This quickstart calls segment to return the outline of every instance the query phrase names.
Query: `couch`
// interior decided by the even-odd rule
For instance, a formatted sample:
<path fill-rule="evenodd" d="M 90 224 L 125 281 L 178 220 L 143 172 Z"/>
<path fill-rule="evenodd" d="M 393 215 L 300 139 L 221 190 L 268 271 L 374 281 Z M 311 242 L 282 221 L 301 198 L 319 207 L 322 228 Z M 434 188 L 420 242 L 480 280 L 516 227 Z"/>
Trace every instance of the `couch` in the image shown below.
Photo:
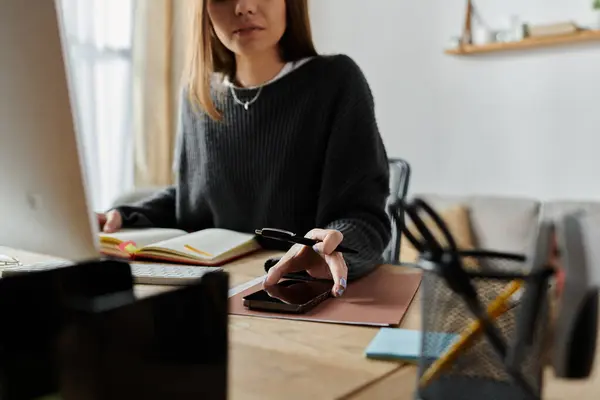
<path fill-rule="evenodd" d="M 568 213 L 580 210 L 592 213 L 600 213 L 600 201 L 575 201 L 563 200 L 541 201 L 533 198 L 486 195 L 444 195 L 427 193 L 411 194 L 411 198 L 420 197 L 440 212 L 462 206 L 468 211 L 468 220 L 471 235 L 472 246 L 476 248 L 519 254 L 528 254 L 532 249 L 537 232 L 538 225 L 541 220 L 549 220 L 554 221 Z"/>

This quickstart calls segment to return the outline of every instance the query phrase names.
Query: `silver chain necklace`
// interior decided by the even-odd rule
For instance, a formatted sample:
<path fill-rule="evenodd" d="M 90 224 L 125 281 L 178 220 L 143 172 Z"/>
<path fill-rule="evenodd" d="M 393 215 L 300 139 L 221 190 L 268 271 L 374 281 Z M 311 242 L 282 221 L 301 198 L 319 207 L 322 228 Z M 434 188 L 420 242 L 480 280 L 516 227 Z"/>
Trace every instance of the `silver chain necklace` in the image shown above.
<path fill-rule="evenodd" d="M 230 85 L 230 90 L 234 99 L 234 100 L 237 104 L 241 105 L 246 109 L 244 110 L 248 110 L 250 105 L 252 105 L 259 97 L 261 93 L 263 87 L 261 86 L 258 90 L 256 94 L 251 100 L 243 102 L 237 96 L 234 89 L 233 85 Z"/>

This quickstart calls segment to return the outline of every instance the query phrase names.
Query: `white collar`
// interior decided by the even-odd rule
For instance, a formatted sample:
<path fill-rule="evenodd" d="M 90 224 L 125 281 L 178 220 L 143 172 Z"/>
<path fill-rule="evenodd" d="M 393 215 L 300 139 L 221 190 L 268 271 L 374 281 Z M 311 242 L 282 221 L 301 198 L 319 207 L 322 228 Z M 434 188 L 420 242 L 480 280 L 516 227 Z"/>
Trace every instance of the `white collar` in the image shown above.
<path fill-rule="evenodd" d="M 235 88 L 236 89 L 248 89 L 246 90 L 256 89 L 262 86 L 265 86 L 277 80 L 286 74 L 293 69 L 293 63 L 288 61 L 283 67 L 277 75 L 273 78 L 265 83 L 261 85 L 248 87 L 237 87 L 234 83 L 230 81 L 228 76 L 225 76 L 223 82 L 226 86 Z"/>
<path fill-rule="evenodd" d="M 225 76 L 223 79 L 223 84 L 228 87 L 232 87 L 235 89 L 244 89 L 248 90 L 257 89 L 263 87 L 272 83 L 284 76 L 293 70 L 301 66 L 312 59 L 311 57 L 294 62 L 287 62 L 276 76 L 270 80 L 265 83 L 261 85 L 249 87 L 239 87 L 229 80 L 229 77 Z"/>

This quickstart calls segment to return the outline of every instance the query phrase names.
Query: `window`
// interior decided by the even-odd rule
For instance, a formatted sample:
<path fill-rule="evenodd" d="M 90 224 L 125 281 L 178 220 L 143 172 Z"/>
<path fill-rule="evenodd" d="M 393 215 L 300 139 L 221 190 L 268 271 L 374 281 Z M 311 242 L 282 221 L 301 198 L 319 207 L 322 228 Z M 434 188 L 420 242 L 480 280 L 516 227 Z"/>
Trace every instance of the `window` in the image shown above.
<path fill-rule="evenodd" d="M 75 110 L 78 120 L 86 162 L 91 206 L 96 210 L 105 210 L 117 196 L 133 187 L 132 136 L 132 54 L 134 11 L 134 0 L 61 0 L 69 55 L 69 70 L 73 78 L 75 93 Z"/>

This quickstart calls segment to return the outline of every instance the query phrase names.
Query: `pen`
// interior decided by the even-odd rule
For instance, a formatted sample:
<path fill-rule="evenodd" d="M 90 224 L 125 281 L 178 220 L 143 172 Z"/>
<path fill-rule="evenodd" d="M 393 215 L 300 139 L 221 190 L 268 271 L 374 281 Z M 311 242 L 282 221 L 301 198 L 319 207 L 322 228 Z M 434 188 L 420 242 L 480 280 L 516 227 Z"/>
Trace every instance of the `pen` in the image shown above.
<path fill-rule="evenodd" d="M 271 228 L 265 228 L 261 229 L 257 229 L 255 232 L 256 234 L 266 238 L 289 242 L 289 243 L 300 244 L 312 247 L 320 242 L 320 241 L 312 239 L 297 235 L 291 232 L 279 229 Z M 336 252 L 347 253 L 352 253 L 354 254 L 359 253 L 357 251 L 346 247 L 341 245 L 338 245 L 335 250 Z"/>
<path fill-rule="evenodd" d="M 425 372 L 420 379 L 419 385 L 423 388 L 432 380 L 438 377 L 445 368 L 456 359 L 463 350 L 465 350 L 482 331 L 482 325 L 480 321 L 476 320 L 471 323 L 463 332 L 459 340 L 443 355 L 430 366 Z M 487 312 L 491 320 L 495 320 L 510 309 L 509 300 L 516 292 L 520 290 L 523 284 L 521 280 L 517 280 L 510 283 L 496 299 L 494 299 L 487 308 Z"/>

